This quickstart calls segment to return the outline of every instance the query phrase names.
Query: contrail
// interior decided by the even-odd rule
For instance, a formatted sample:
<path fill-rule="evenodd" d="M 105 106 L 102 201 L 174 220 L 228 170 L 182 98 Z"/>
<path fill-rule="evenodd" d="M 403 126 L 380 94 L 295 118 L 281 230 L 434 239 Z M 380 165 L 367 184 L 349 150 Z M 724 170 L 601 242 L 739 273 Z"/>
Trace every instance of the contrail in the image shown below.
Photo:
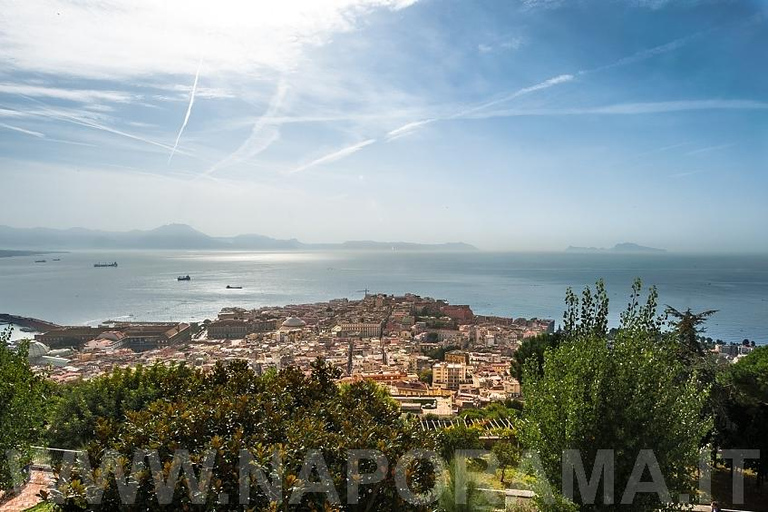
<path fill-rule="evenodd" d="M 476 106 L 460 111 L 453 115 L 448 117 L 448 119 L 461 117 L 478 112 L 492 106 L 509 101 L 518 97 L 574 80 L 574 75 L 570 74 L 562 74 L 534 85 L 522 88 L 512 93 L 500 98 L 482 103 Z"/>
<path fill-rule="evenodd" d="M 199 61 L 195 76 L 188 106 L 183 123 L 177 135 L 174 145 L 168 160 L 168 164 L 169 166 L 178 146 L 180 139 L 188 123 L 191 113 L 197 89 L 201 69 L 203 61 L 202 56 Z"/>
<path fill-rule="evenodd" d="M 38 132 L 21 128 L 3 123 L 0 123 L 0 128 L 2 128 L 24 134 L 33 136 L 39 138 L 45 138 L 45 134 Z"/>
<path fill-rule="evenodd" d="M 428 124 L 438 121 L 450 120 L 463 117 L 468 117 L 478 112 L 493 106 L 527 94 L 552 87 L 562 83 L 573 81 L 574 76 L 570 74 L 562 74 L 549 79 L 534 85 L 522 88 L 510 94 L 494 100 L 490 100 L 474 106 L 463 109 L 447 116 L 441 117 L 430 118 L 414 122 L 410 122 L 391 131 L 386 134 L 386 143 L 410 134 Z"/>
<path fill-rule="evenodd" d="M 170 145 L 158 142 L 109 127 L 92 120 L 78 117 L 59 110 L 52 109 L 45 103 L 35 98 L 23 95 L 18 95 L 37 104 L 41 105 L 42 111 L 32 112 L 26 112 L 16 111 L 21 114 L 29 116 L 39 116 L 59 120 L 94 129 L 103 131 L 169 150 L 172 149 Z"/>
<path fill-rule="evenodd" d="M 286 174 L 294 174 L 308 169 L 315 166 L 325 164 L 336 161 L 351 155 L 359 151 L 365 147 L 376 142 L 376 139 L 368 139 L 363 141 L 330 153 L 285 173 Z"/>
<path fill-rule="evenodd" d="M 275 92 L 264 114 L 256 120 L 252 127 L 251 134 L 241 145 L 237 150 L 205 171 L 201 176 L 208 176 L 221 169 L 245 161 L 254 157 L 263 151 L 280 138 L 280 133 L 277 127 L 273 126 L 273 119 L 281 107 L 285 98 L 288 88 L 282 79 L 278 84 Z"/>

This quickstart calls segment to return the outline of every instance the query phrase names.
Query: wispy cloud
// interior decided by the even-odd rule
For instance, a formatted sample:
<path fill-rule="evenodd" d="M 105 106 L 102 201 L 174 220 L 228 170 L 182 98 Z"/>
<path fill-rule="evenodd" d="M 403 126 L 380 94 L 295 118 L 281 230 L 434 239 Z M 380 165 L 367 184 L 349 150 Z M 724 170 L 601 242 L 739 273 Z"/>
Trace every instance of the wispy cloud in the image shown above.
<path fill-rule="evenodd" d="M 579 76 L 580 75 L 598 72 L 632 64 L 679 49 L 709 31 L 701 31 L 668 42 L 657 46 L 641 50 L 631 55 L 620 58 L 613 62 L 605 65 L 590 69 L 578 71 Z"/>
<path fill-rule="evenodd" d="M 408 123 L 390 131 L 386 135 L 386 140 L 389 141 L 405 136 L 422 127 L 437 120 L 433 118 Z"/>
<path fill-rule="evenodd" d="M 514 117 L 521 116 L 553 116 L 576 115 L 635 115 L 676 112 L 691 110 L 768 110 L 768 102 L 749 100 L 735 100 L 709 99 L 707 100 L 685 100 L 662 102 L 644 102 L 622 103 L 602 106 L 550 109 L 507 109 L 476 113 L 466 117 L 475 118 Z"/>
<path fill-rule="evenodd" d="M 693 150 L 685 154 L 691 156 L 708 153 L 728 148 L 734 146 L 734 143 L 728 143 L 724 144 L 716 145 Z"/>
<path fill-rule="evenodd" d="M 61 121 L 127 138 L 139 142 L 156 147 L 165 149 L 170 151 L 172 146 L 162 143 L 137 135 L 113 128 L 98 122 L 92 119 L 69 113 L 63 110 L 51 108 L 43 102 L 34 98 L 27 97 L 25 98 L 39 105 L 41 109 L 25 111 L 17 111 L 22 117 L 39 117 Z M 178 150 L 179 153 L 188 154 Z"/>
<path fill-rule="evenodd" d="M 117 91 L 86 89 L 75 89 L 34 85 L 29 84 L 9 83 L 0 83 L 0 94 L 4 94 L 21 95 L 29 97 L 42 97 L 84 103 L 89 103 L 103 101 L 121 103 L 125 103 L 139 99 L 141 98 L 135 94 Z"/>
<path fill-rule="evenodd" d="M 3 5 L 3 15 L 0 19 L 0 61 L 10 63 L 17 70 L 102 79 L 181 75 L 198 62 L 200 34 L 216 34 L 209 41 L 205 67 L 213 74 L 248 76 L 266 69 L 285 71 L 292 70 L 302 58 L 306 47 L 325 43 L 336 33 L 354 31 L 358 19 L 374 9 L 398 10 L 413 4 L 415 0 L 285 0 L 277 3 L 261 2 L 168 0 L 161 2 L 150 0 L 132 0 L 128 9 L 100 0 L 51 0 L 44 2 L 11 2 Z"/>
<path fill-rule="evenodd" d="M 347 157 L 376 142 L 376 139 L 368 139 L 363 141 L 341 149 L 311 161 L 287 172 L 287 174 L 292 174 L 304 171 L 313 167 L 330 163 Z"/>
<path fill-rule="evenodd" d="M 559 7 L 565 3 L 565 0 L 521 0 L 524 9 L 554 9 Z"/>
<path fill-rule="evenodd" d="M 0 128 L 31 136 L 39 140 L 46 142 L 60 143 L 63 144 L 79 146 L 95 147 L 95 145 L 89 143 L 52 137 L 49 136 L 41 132 L 25 129 L 17 126 L 9 125 L 5 123 L 0 123 Z"/>
<path fill-rule="evenodd" d="M 488 54 L 501 51 L 517 50 L 521 48 L 525 45 L 526 41 L 523 37 L 517 36 L 508 36 L 510 37 L 501 38 L 494 40 L 488 41 L 478 44 L 477 49 L 480 54 Z"/>
<path fill-rule="evenodd" d="M 562 74 L 533 85 L 522 88 L 512 93 L 497 99 L 487 101 L 476 106 L 462 110 L 449 117 L 454 118 L 464 117 L 496 105 L 507 102 L 519 97 L 538 91 L 550 88 L 554 86 L 572 81 L 575 77 L 570 74 Z"/>
<path fill-rule="evenodd" d="M 202 67 L 203 61 L 202 57 L 201 57 L 197 67 L 193 84 L 190 94 L 189 101 L 185 116 L 176 138 L 167 163 L 170 165 L 172 159 L 177 149 L 181 137 L 188 123 L 192 110 L 199 80 L 200 72 Z"/>
<path fill-rule="evenodd" d="M 461 118 L 477 118 L 500 117 L 520 115 L 555 115 L 599 113 L 611 114 L 628 113 L 639 113 L 643 109 L 650 111 L 671 111 L 675 109 L 684 110 L 695 108 L 704 108 L 704 104 L 708 104 L 714 108 L 718 108 L 716 100 L 706 100 L 697 106 L 688 102 L 631 103 L 589 109 L 529 110 L 511 110 L 484 112 L 488 109 L 513 100 L 522 96 L 574 81 L 576 77 L 604 70 L 629 65 L 680 48 L 704 32 L 700 32 L 654 47 L 645 49 L 606 65 L 591 69 L 578 71 L 574 74 L 567 73 L 559 75 L 530 86 L 524 87 L 504 96 L 463 109 L 447 117 L 431 119 L 425 122 L 419 121 L 408 123 L 388 134 L 387 140 L 393 140 L 413 132 L 420 127 L 434 121 Z M 560 1 L 531 0 L 525 3 L 530 7 L 552 7 L 559 6 Z M 739 108 L 732 101 L 729 108 Z M 746 102 L 743 108 L 748 108 Z"/>
<path fill-rule="evenodd" d="M 264 114 L 254 122 L 249 137 L 231 154 L 208 169 L 203 175 L 209 175 L 219 170 L 253 158 L 262 152 L 279 139 L 280 133 L 277 127 L 272 124 L 272 120 L 283 105 L 288 89 L 284 81 L 280 81 L 274 94 Z"/>
<path fill-rule="evenodd" d="M 0 123 L 0 128 L 2 128 L 20 133 L 21 133 L 39 138 L 44 138 L 45 134 L 35 131 L 29 130 L 15 126 L 6 124 L 4 123 Z"/>
<path fill-rule="evenodd" d="M 686 171 L 670 174 L 669 177 L 674 178 L 683 178 L 692 176 L 704 173 L 705 172 L 707 172 L 703 170 L 695 170 L 691 171 Z"/>
<path fill-rule="evenodd" d="M 494 106 L 537 91 L 545 89 L 564 83 L 572 81 L 575 76 L 568 74 L 563 74 L 546 80 L 536 84 L 519 89 L 510 94 L 469 107 L 461 109 L 447 116 L 430 118 L 422 120 L 407 123 L 391 131 L 386 134 L 386 142 L 392 141 L 415 132 L 416 131 L 426 125 L 437 121 L 471 117 L 475 117 L 474 114 Z"/>

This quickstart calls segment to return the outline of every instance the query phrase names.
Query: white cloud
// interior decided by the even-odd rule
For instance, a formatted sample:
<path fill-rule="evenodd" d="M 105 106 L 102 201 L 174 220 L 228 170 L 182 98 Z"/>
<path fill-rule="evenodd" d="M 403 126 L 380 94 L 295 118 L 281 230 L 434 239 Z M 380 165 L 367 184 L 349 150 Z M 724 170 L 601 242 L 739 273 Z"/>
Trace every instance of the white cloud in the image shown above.
<path fill-rule="evenodd" d="M 735 145 L 734 143 L 727 143 L 723 144 L 705 147 L 687 152 L 686 155 L 691 156 L 708 153 L 710 152 L 717 151 L 731 147 Z"/>
<path fill-rule="evenodd" d="M 221 169 L 250 159 L 262 152 L 279 139 L 280 135 L 279 129 L 272 124 L 272 120 L 278 112 L 282 106 L 287 92 L 287 87 L 284 82 L 280 82 L 275 93 L 270 102 L 265 113 L 254 121 L 249 137 L 242 143 L 240 147 L 231 154 L 208 169 L 204 174 L 209 175 Z"/>
<path fill-rule="evenodd" d="M 298 167 L 288 172 L 287 174 L 292 174 L 304 171 L 315 166 L 326 164 L 336 161 L 351 155 L 359 151 L 365 147 L 376 142 L 376 139 L 368 139 L 363 141 L 341 149 L 316 159 Z"/>
<path fill-rule="evenodd" d="M 525 45 L 526 41 L 523 37 L 517 36 L 512 36 L 503 38 L 492 41 L 488 41 L 478 44 L 477 48 L 479 53 L 484 54 L 500 51 L 518 50 Z"/>
<path fill-rule="evenodd" d="M 546 109 L 508 109 L 469 114 L 463 117 L 482 119 L 480 118 L 531 116 L 587 115 L 635 115 L 661 113 L 695 110 L 764 110 L 768 109 L 768 102 L 749 100 L 736 100 L 708 99 L 706 100 L 686 100 L 659 102 L 642 102 L 624 103 L 601 106 L 578 108 Z"/>
<path fill-rule="evenodd" d="M 102 90 L 69 89 L 17 83 L 0 83 L 0 93 L 33 97 L 42 97 L 84 103 L 103 101 L 122 103 L 130 102 L 138 98 L 134 94 L 116 91 Z"/>
<path fill-rule="evenodd" d="M 395 140 L 396 139 L 407 135 L 413 132 L 419 128 L 427 124 L 434 122 L 437 119 L 427 119 L 408 123 L 395 129 L 388 132 L 386 136 L 387 141 Z"/>
<path fill-rule="evenodd" d="M 204 60 L 200 59 L 192 87 L 189 97 L 189 101 L 183 122 L 176 137 L 168 162 L 169 165 L 178 147 L 179 142 L 184 131 L 188 123 L 193 107 L 196 94 L 203 61 Z"/>
<path fill-rule="evenodd" d="M 41 105 L 41 108 L 19 113 L 24 117 L 35 117 L 56 120 L 115 135 L 148 145 L 165 149 L 170 151 L 172 146 L 152 140 L 142 136 L 116 129 L 90 118 L 61 109 L 56 109 L 48 107 L 43 102 L 35 101 Z M 181 151 L 177 151 L 178 153 L 187 154 Z"/>
<path fill-rule="evenodd" d="M 38 132 L 21 128 L 3 123 L 0 123 L 0 128 L 2 128 L 24 134 L 29 135 L 40 138 L 44 138 L 45 134 Z"/>
<path fill-rule="evenodd" d="M 570 74 L 562 74 L 546 80 L 537 84 L 519 89 L 513 93 L 505 95 L 500 98 L 484 102 L 470 108 L 464 109 L 449 117 L 450 118 L 456 118 L 465 117 L 488 108 L 511 100 L 527 94 L 552 87 L 556 85 L 572 81 L 575 77 Z"/>
<path fill-rule="evenodd" d="M 128 2 L 120 0 L 49 0 L 45 2 L 5 2 L 0 20 L 0 59 L 8 69 L 93 78 L 113 78 L 192 73 L 202 53 L 212 74 L 256 75 L 266 69 L 284 71 L 294 68 L 301 58 L 303 47 L 324 44 L 334 33 L 352 30 L 358 17 L 375 8 L 402 9 L 412 4 L 414 0 L 283 0 L 279 2 L 224 0 L 213 2 L 206 0 L 132 0 Z"/>

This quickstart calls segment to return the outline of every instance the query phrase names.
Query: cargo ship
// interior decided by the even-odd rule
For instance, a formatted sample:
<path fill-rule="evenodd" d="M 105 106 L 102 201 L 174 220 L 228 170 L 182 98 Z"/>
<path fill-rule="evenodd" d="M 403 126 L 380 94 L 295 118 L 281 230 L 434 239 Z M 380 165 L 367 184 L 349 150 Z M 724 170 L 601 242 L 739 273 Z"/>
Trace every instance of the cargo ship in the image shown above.
<path fill-rule="evenodd" d="M 118 263 L 117 262 L 113 262 L 111 263 L 98 263 L 94 264 L 95 269 L 96 268 L 113 267 L 118 267 Z"/>
<path fill-rule="evenodd" d="M 188 275 L 184 276 L 180 276 L 176 279 L 179 281 L 191 281 L 191 277 Z"/>

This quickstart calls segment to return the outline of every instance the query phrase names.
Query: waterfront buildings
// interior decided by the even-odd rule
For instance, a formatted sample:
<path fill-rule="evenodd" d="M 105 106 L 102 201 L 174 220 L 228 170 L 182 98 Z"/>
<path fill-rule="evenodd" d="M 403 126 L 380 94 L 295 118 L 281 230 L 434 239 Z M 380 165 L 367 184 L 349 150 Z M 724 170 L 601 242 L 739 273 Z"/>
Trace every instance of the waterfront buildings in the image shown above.
<path fill-rule="evenodd" d="M 451 415 L 464 408 L 479 407 L 492 401 L 519 396 L 519 384 L 510 374 L 510 361 L 520 342 L 527 337 L 552 330 L 555 322 L 547 320 L 475 315 L 468 305 L 450 305 L 445 301 L 409 294 L 401 296 L 370 294 L 361 300 L 338 299 L 324 302 L 252 309 L 233 307 L 223 309 L 216 318 L 199 324 L 179 323 L 110 323 L 96 327 L 65 327 L 40 334 L 38 341 L 74 347 L 66 356 L 48 364 L 41 354 L 34 363 L 46 367 L 52 378 L 61 381 L 93 377 L 117 367 L 162 362 L 181 362 L 205 369 L 211 368 L 219 361 L 244 359 L 258 371 L 296 366 L 308 371 L 310 364 L 320 356 L 342 369 L 343 381 L 372 380 L 385 387 L 407 412 L 442 416 Z"/>

